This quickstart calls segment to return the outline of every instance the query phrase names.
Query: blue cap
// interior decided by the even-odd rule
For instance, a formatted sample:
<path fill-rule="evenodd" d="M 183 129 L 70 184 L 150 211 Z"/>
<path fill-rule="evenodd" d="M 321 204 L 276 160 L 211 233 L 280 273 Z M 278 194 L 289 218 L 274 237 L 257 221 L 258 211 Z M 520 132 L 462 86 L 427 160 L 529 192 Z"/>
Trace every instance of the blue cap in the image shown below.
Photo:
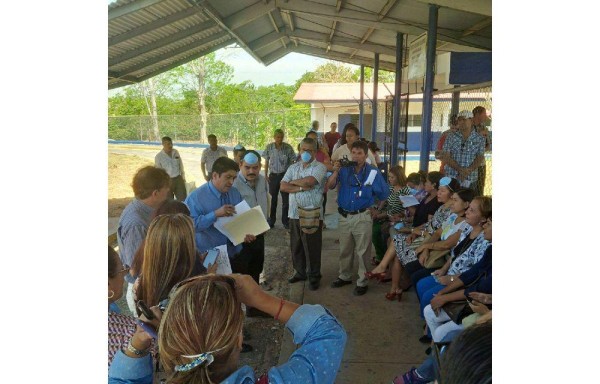
<path fill-rule="evenodd" d="M 452 183 L 452 179 L 453 178 L 445 176 L 447 177 L 442 177 L 439 182 L 439 186 L 444 186 L 448 188 L 452 191 L 453 191 L 452 187 L 450 185 L 451 181 Z"/>
<path fill-rule="evenodd" d="M 248 153 L 244 156 L 243 161 L 251 165 L 255 164 L 258 162 L 258 158 L 255 154 L 250 152 L 251 153 Z"/>
<path fill-rule="evenodd" d="M 244 146 L 240 144 L 237 144 L 234 148 L 234 150 L 240 150 L 244 149 Z"/>

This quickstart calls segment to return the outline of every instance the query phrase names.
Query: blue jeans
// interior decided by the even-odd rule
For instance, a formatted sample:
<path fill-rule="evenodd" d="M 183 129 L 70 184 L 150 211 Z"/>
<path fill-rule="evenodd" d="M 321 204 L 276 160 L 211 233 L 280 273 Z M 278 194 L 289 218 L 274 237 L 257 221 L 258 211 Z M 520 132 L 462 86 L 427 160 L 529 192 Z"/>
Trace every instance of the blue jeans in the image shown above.
<path fill-rule="evenodd" d="M 421 316 L 423 319 L 424 308 L 429 305 L 433 295 L 443 289 L 445 286 L 436 282 L 432 275 L 419 280 L 417 284 L 416 289 L 418 297 L 420 302 Z"/>

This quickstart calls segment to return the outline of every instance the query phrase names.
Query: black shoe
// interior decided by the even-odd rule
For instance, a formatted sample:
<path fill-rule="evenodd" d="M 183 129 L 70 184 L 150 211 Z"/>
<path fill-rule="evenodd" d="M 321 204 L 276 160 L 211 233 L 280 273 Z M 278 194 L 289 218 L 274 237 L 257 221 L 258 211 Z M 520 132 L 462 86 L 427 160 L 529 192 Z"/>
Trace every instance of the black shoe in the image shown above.
<path fill-rule="evenodd" d="M 430 335 L 424 335 L 420 337 L 419 336 L 419 341 L 424 344 L 428 344 L 431 343 L 431 337 L 428 336 Z"/>
<path fill-rule="evenodd" d="M 242 347 L 241 352 L 242 353 L 252 352 L 254 349 L 251 345 L 244 343 L 242 343 Z"/>
<path fill-rule="evenodd" d="M 424 335 L 419 338 L 419 342 L 427 344 L 431 343 L 432 339 L 428 335 Z"/>
<path fill-rule="evenodd" d="M 245 329 L 243 329 L 243 336 L 244 340 L 251 340 L 252 338 L 250 333 Z"/>
<path fill-rule="evenodd" d="M 318 289 L 320 284 L 319 281 L 314 281 L 309 283 L 309 289 L 313 291 L 317 290 Z"/>
<path fill-rule="evenodd" d="M 425 352 L 426 355 L 430 355 L 430 354 L 432 350 L 432 348 L 430 347 L 428 347 Z"/>
<path fill-rule="evenodd" d="M 248 307 L 246 311 L 246 316 L 249 317 L 253 317 L 268 318 L 272 317 L 270 315 L 256 308 L 252 307 Z"/>
<path fill-rule="evenodd" d="M 288 279 L 288 281 L 290 284 L 295 283 L 299 281 L 305 281 L 306 279 L 307 278 L 303 278 L 297 275 L 294 275 L 294 276 Z"/>
<path fill-rule="evenodd" d="M 338 288 L 343 286 L 346 285 L 352 284 L 352 281 L 347 281 L 339 278 L 332 282 L 330 286 L 333 288 Z"/>
<path fill-rule="evenodd" d="M 359 296 L 363 295 L 367 292 L 368 288 L 368 286 L 356 286 L 353 292 L 354 297 L 355 296 Z"/>
<path fill-rule="evenodd" d="M 283 223 L 283 227 L 287 230 L 289 230 L 289 223 Z"/>
<path fill-rule="evenodd" d="M 272 228 L 274 227 L 274 221 L 268 220 L 267 220 L 269 227 Z"/>

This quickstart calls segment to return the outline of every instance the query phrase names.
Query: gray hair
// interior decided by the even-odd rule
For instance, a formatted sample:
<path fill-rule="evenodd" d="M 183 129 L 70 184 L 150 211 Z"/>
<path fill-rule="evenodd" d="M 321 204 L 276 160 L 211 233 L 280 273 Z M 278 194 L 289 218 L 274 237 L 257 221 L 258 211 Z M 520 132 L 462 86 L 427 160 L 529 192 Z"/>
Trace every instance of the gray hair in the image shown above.
<path fill-rule="evenodd" d="M 300 142 L 306 144 L 307 144 L 311 146 L 313 151 L 316 151 L 317 149 L 317 144 L 315 140 L 311 138 L 305 138 Z"/>

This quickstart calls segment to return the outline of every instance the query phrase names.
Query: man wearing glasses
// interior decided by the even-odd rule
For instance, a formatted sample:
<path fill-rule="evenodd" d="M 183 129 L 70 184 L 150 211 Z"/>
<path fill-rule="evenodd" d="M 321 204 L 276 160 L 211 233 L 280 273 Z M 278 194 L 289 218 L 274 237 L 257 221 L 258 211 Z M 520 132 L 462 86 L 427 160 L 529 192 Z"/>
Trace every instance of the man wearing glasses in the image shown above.
<path fill-rule="evenodd" d="M 358 278 L 353 294 L 357 296 L 364 295 L 368 288 L 367 284 L 368 280 L 365 276 L 366 268 L 365 260 L 371 256 L 372 240 L 372 215 L 374 211 L 369 209 L 374 205 L 376 196 L 380 201 L 387 199 L 389 192 L 389 187 L 378 169 L 371 165 L 366 163 L 368 148 L 367 143 L 360 141 L 354 141 L 351 146 L 352 161 L 356 163 L 342 168 L 339 160 L 334 162 L 334 171 L 328 180 L 328 188 L 333 190 L 339 182 L 338 201 L 340 217 L 339 222 L 340 243 L 339 272 L 338 279 L 331 283 L 331 288 L 338 288 L 352 283 L 354 256 L 355 251 L 358 258 Z"/>
<path fill-rule="evenodd" d="M 458 130 L 448 134 L 439 157 L 445 164 L 444 171 L 445 175 L 459 180 L 463 188 L 474 188 L 477 186 L 478 174 L 478 168 L 484 161 L 485 139 L 473 128 L 472 123 L 473 113 L 466 110 L 460 112 L 457 117 Z"/>

